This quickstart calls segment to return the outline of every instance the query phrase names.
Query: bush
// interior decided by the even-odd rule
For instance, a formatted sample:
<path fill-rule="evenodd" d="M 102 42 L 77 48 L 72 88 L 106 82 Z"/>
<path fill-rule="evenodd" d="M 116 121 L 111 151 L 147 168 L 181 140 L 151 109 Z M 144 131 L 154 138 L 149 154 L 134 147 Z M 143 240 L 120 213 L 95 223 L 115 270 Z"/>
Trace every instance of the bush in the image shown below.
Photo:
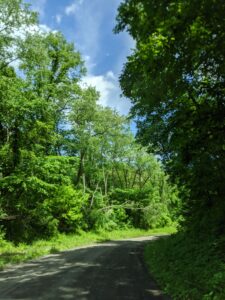
<path fill-rule="evenodd" d="M 145 250 L 145 258 L 151 271 L 161 287 L 167 293 L 172 296 L 172 299 L 182 300 L 189 299 L 195 300 L 204 299 L 221 300 L 225 299 L 225 292 L 224 288 L 225 278 L 225 259 L 224 252 L 225 240 L 217 240 L 212 236 L 207 239 L 203 239 L 198 236 L 179 233 L 166 238 L 162 238 L 153 242 L 149 243 Z"/>
<path fill-rule="evenodd" d="M 116 205 L 121 205 L 121 209 L 123 209 L 125 215 L 125 219 L 129 220 L 129 223 L 133 226 L 137 228 L 148 229 L 158 228 L 166 226 L 171 226 L 175 222 L 174 218 L 175 214 L 174 210 L 177 209 L 179 199 L 174 191 L 171 188 L 166 195 L 161 195 L 158 187 L 153 187 L 149 186 L 148 188 L 140 190 L 141 189 L 128 189 L 124 190 L 120 189 L 116 189 L 111 193 L 110 198 L 112 203 Z M 174 208 L 173 205 L 173 201 L 174 203 Z"/>
<path fill-rule="evenodd" d="M 46 238 L 54 235 L 59 231 L 72 231 L 80 226 L 80 220 L 81 216 L 77 216 L 80 206 L 78 198 L 83 200 L 83 196 L 72 188 L 71 182 L 72 178 L 73 165 L 76 161 L 72 158 L 51 156 L 47 157 L 36 157 L 33 152 L 25 151 L 21 151 L 21 162 L 17 169 L 10 176 L 6 176 L 0 179 L 1 191 L 1 205 L 3 213 L 7 216 L 15 216 L 14 220 L 2 222 L 6 232 L 6 238 L 17 243 L 22 242 L 31 242 L 36 239 L 41 238 Z M 60 209 L 63 215 L 58 220 L 56 216 L 60 215 Z M 54 209 L 53 201 L 56 205 Z M 65 206 L 63 211 L 62 206 Z M 78 208 L 71 208 L 76 206 Z"/>
<path fill-rule="evenodd" d="M 85 213 L 87 206 L 89 195 L 87 194 L 83 194 L 83 192 L 79 190 L 75 190 L 72 186 L 62 186 L 57 189 L 55 196 L 51 198 L 46 200 L 43 204 L 44 209 L 55 221 L 55 223 L 59 232 L 75 232 L 81 229 L 87 229 L 87 224 L 85 218 Z"/>

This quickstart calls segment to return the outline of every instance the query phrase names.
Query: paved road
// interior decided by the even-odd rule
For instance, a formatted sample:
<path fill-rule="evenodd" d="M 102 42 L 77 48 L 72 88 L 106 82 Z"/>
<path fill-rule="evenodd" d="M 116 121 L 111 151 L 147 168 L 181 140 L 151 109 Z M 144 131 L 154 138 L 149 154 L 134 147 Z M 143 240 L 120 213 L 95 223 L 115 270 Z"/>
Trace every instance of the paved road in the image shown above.
<path fill-rule="evenodd" d="M 22 265 L 14 266 L 0 272 L 0 299 L 3 300 L 45 300 L 50 299 L 54 300 L 63 299 L 94 300 L 143 300 L 154 299 L 158 300 L 169 299 L 162 294 L 148 274 L 142 258 L 144 245 L 149 240 L 155 239 L 152 237 L 148 238 L 140 238 L 118 241 L 108 242 L 49 255 Z"/>

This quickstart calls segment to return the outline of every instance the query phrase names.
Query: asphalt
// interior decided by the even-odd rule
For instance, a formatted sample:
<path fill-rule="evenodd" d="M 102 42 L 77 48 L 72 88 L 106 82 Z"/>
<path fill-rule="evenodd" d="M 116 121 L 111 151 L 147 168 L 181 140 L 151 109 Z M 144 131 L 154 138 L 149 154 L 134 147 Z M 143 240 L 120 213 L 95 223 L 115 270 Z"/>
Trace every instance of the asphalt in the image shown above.
<path fill-rule="evenodd" d="M 143 260 L 143 250 L 145 243 L 158 237 L 149 237 L 147 238 L 139 238 L 108 242 L 61 252 L 43 257 L 39 259 L 15 266 L 12 266 L 0 272 L 0 299 L 3 300 L 55 300 L 62 299 L 93 300 L 168 300 L 169 298 L 163 295 L 149 274 Z"/>

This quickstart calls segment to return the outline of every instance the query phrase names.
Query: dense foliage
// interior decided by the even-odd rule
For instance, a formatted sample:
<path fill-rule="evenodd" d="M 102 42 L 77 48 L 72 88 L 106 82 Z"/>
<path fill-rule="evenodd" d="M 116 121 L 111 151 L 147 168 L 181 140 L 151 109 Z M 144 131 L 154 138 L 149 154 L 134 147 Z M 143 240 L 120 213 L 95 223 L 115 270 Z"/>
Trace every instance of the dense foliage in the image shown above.
<path fill-rule="evenodd" d="M 225 204 L 224 200 L 225 190 L 225 174 L 224 170 L 225 158 L 225 144 L 224 140 L 225 124 L 225 41 L 225 18 L 225 3 L 221 0 L 184 0 L 180 1 L 166 0 L 161 1 L 153 0 L 126 0 L 121 3 L 118 11 L 116 33 L 126 29 L 137 43 L 135 49 L 126 62 L 120 80 L 124 95 L 130 98 L 133 104 L 132 111 L 137 120 L 139 141 L 161 156 L 172 179 L 178 184 L 183 195 L 183 217 L 182 230 L 186 233 L 180 240 L 180 244 L 173 248 L 174 244 L 168 242 L 168 247 L 162 248 L 163 254 L 174 251 L 174 256 L 171 260 L 168 274 L 176 281 L 173 268 L 178 268 L 180 273 L 181 265 L 187 261 L 190 265 L 192 262 L 188 253 L 189 247 L 184 251 L 185 246 L 198 236 L 200 241 L 191 255 L 199 260 L 193 273 L 205 272 L 200 253 L 202 251 L 207 259 L 205 244 L 212 248 L 216 245 L 214 258 L 223 262 L 224 254 L 218 250 L 224 248 L 225 224 Z M 221 299 L 220 291 L 213 287 L 213 278 L 210 284 L 211 292 L 208 296 L 214 299 Z M 200 299 L 201 287 L 196 297 L 184 290 L 185 296 L 179 299 Z M 225 276 L 217 269 L 213 268 L 215 276 Z M 176 286 L 170 283 L 170 287 L 176 296 Z M 192 284 L 197 278 L 192 277 Z M 190 275 L 184 272 L 184 277 Z M 178 255 L 179 248 L 182 255 Z M 158 263 L 158 272 L 161 267 Z M 175 263 L 178 256 L 179 262 Z M 157 260 L 157 255 L 153 256 Z"/>
<path fill-rule="evenodd" d="M 150 245 L 147 246 L 145 250 L 145 258 L 151 272 L 158 281 L 166 293 L 172 296 L 172 299 L 186 300 L 191 299 L 196 300 L 200 299 L 209 300 L 223 300 L 225 296 L 224 281 L 225 283 L 225 267 L 221 258 L 224 254 L 224 248 L 215 243 L 215 237 L 211 236 L 206 239 L 196 236 L 188 237 L 182 233 L 179 233 L 171 237 L 158 240 Z"/>
<path fill-rule="evenodd" d="M 133 226 L 141 228 L 152 228 L 173 224 L 180 205 L 176 188 L 170 185 L 160 163 L 142 147 L 136 143 L 129 129 L 129 124 L 125 117 L 121 116 L 115 111 L 98 103 L 99 95 L 95 88 L 86 86 L 80 83 L 82 77 L 85 73 L 85 67 L 80 54 L 72 43 L 68 43 L 60 32 L 43 32 L 37 22 L 37 16 L 28 9 L 20 0 L 0 1 L 0 21 L 0 46 L 1 50 L 0 61 L 0 222 L 6 238 L 15 242 L 25 241 L 30 242 L 41 237 L 49 237 L 61 233 L 76 232 L 80 230 L 103 229 L 111 230 L 118 228 Z"/>
<path fill-rule="evenodd" d="M 175 1 L 133 0 L 128 0 L 121 4 L 119 9 L 117 31 L 127 29 L 136 42 L 136 48 L 134 52 L 128 59 L 121 77 L 121 84 L 124 94 L 130 98 L 134 104 L 132 110 L 134 115 L 138 115 L 139 138 L 147 145 L 151 144 L 152 148 L 163 157 L 170 172 L 181 184 L 185 185 L 188 194 L 187 214 L 191 215 L 191 222 L 199 223 L 204 231 L 205 218 L 207 214 L 207 230 L 215 229 L 221 233 L 225 233 L 223 224 L 225 212 L 224 197 L 225 192 L 224 188 L 225 174 L 223 167 L 225 162 L 224 148 L 225 116 L 224 86 L 225 78 L 225 67 L 224 18 L 225 6 L 224 1 L 188 1 Z"/>

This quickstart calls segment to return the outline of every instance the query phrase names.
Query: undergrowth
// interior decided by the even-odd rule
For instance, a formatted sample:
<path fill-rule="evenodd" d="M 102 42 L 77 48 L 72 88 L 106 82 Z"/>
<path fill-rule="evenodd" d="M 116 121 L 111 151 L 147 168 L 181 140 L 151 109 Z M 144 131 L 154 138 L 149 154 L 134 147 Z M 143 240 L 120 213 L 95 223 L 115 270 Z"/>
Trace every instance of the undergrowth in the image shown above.
<path fill-rule="evenodd" d="M 215 241 L 215 238 L 201 239 L 199 237 L 187 236 L 180 233 L 174 235 L 156 240 L 148 244 L 145 250 L 145 259 L 148 265 L 150 271 L 159 284 L 162 289 L 174 299 L 191 300 L 225 300 L 225 261 L 224 248 L 225 240 L 222 239 Z"/>
<path fill-rule="evenodd" d="M 121 230 L 115 230 L 110 232 L 106 231 L 90 232 L 81 232 L 78 234 L 64 235 L 66 234 L 59 234 L 55 237 L 50 240 L 39 240 L 30 245 L 22 243 L 16 246 L 12 243 L 5 241 L 0 235 L 0 269 L 2 269 L 8 264 L 13 264 L 18 263 L 32 259 L 51 253 L 56 253 L 59 251 L 77 247 L 94 243 L 102 242 L 112 240 L 135 237 L 152 235 L 162 233 L 171 233 L 175 231 L 175 229 L 171 227 L 167 227 L 165 228 L 160 228 L 152 230 L 127 229 Z"/>

